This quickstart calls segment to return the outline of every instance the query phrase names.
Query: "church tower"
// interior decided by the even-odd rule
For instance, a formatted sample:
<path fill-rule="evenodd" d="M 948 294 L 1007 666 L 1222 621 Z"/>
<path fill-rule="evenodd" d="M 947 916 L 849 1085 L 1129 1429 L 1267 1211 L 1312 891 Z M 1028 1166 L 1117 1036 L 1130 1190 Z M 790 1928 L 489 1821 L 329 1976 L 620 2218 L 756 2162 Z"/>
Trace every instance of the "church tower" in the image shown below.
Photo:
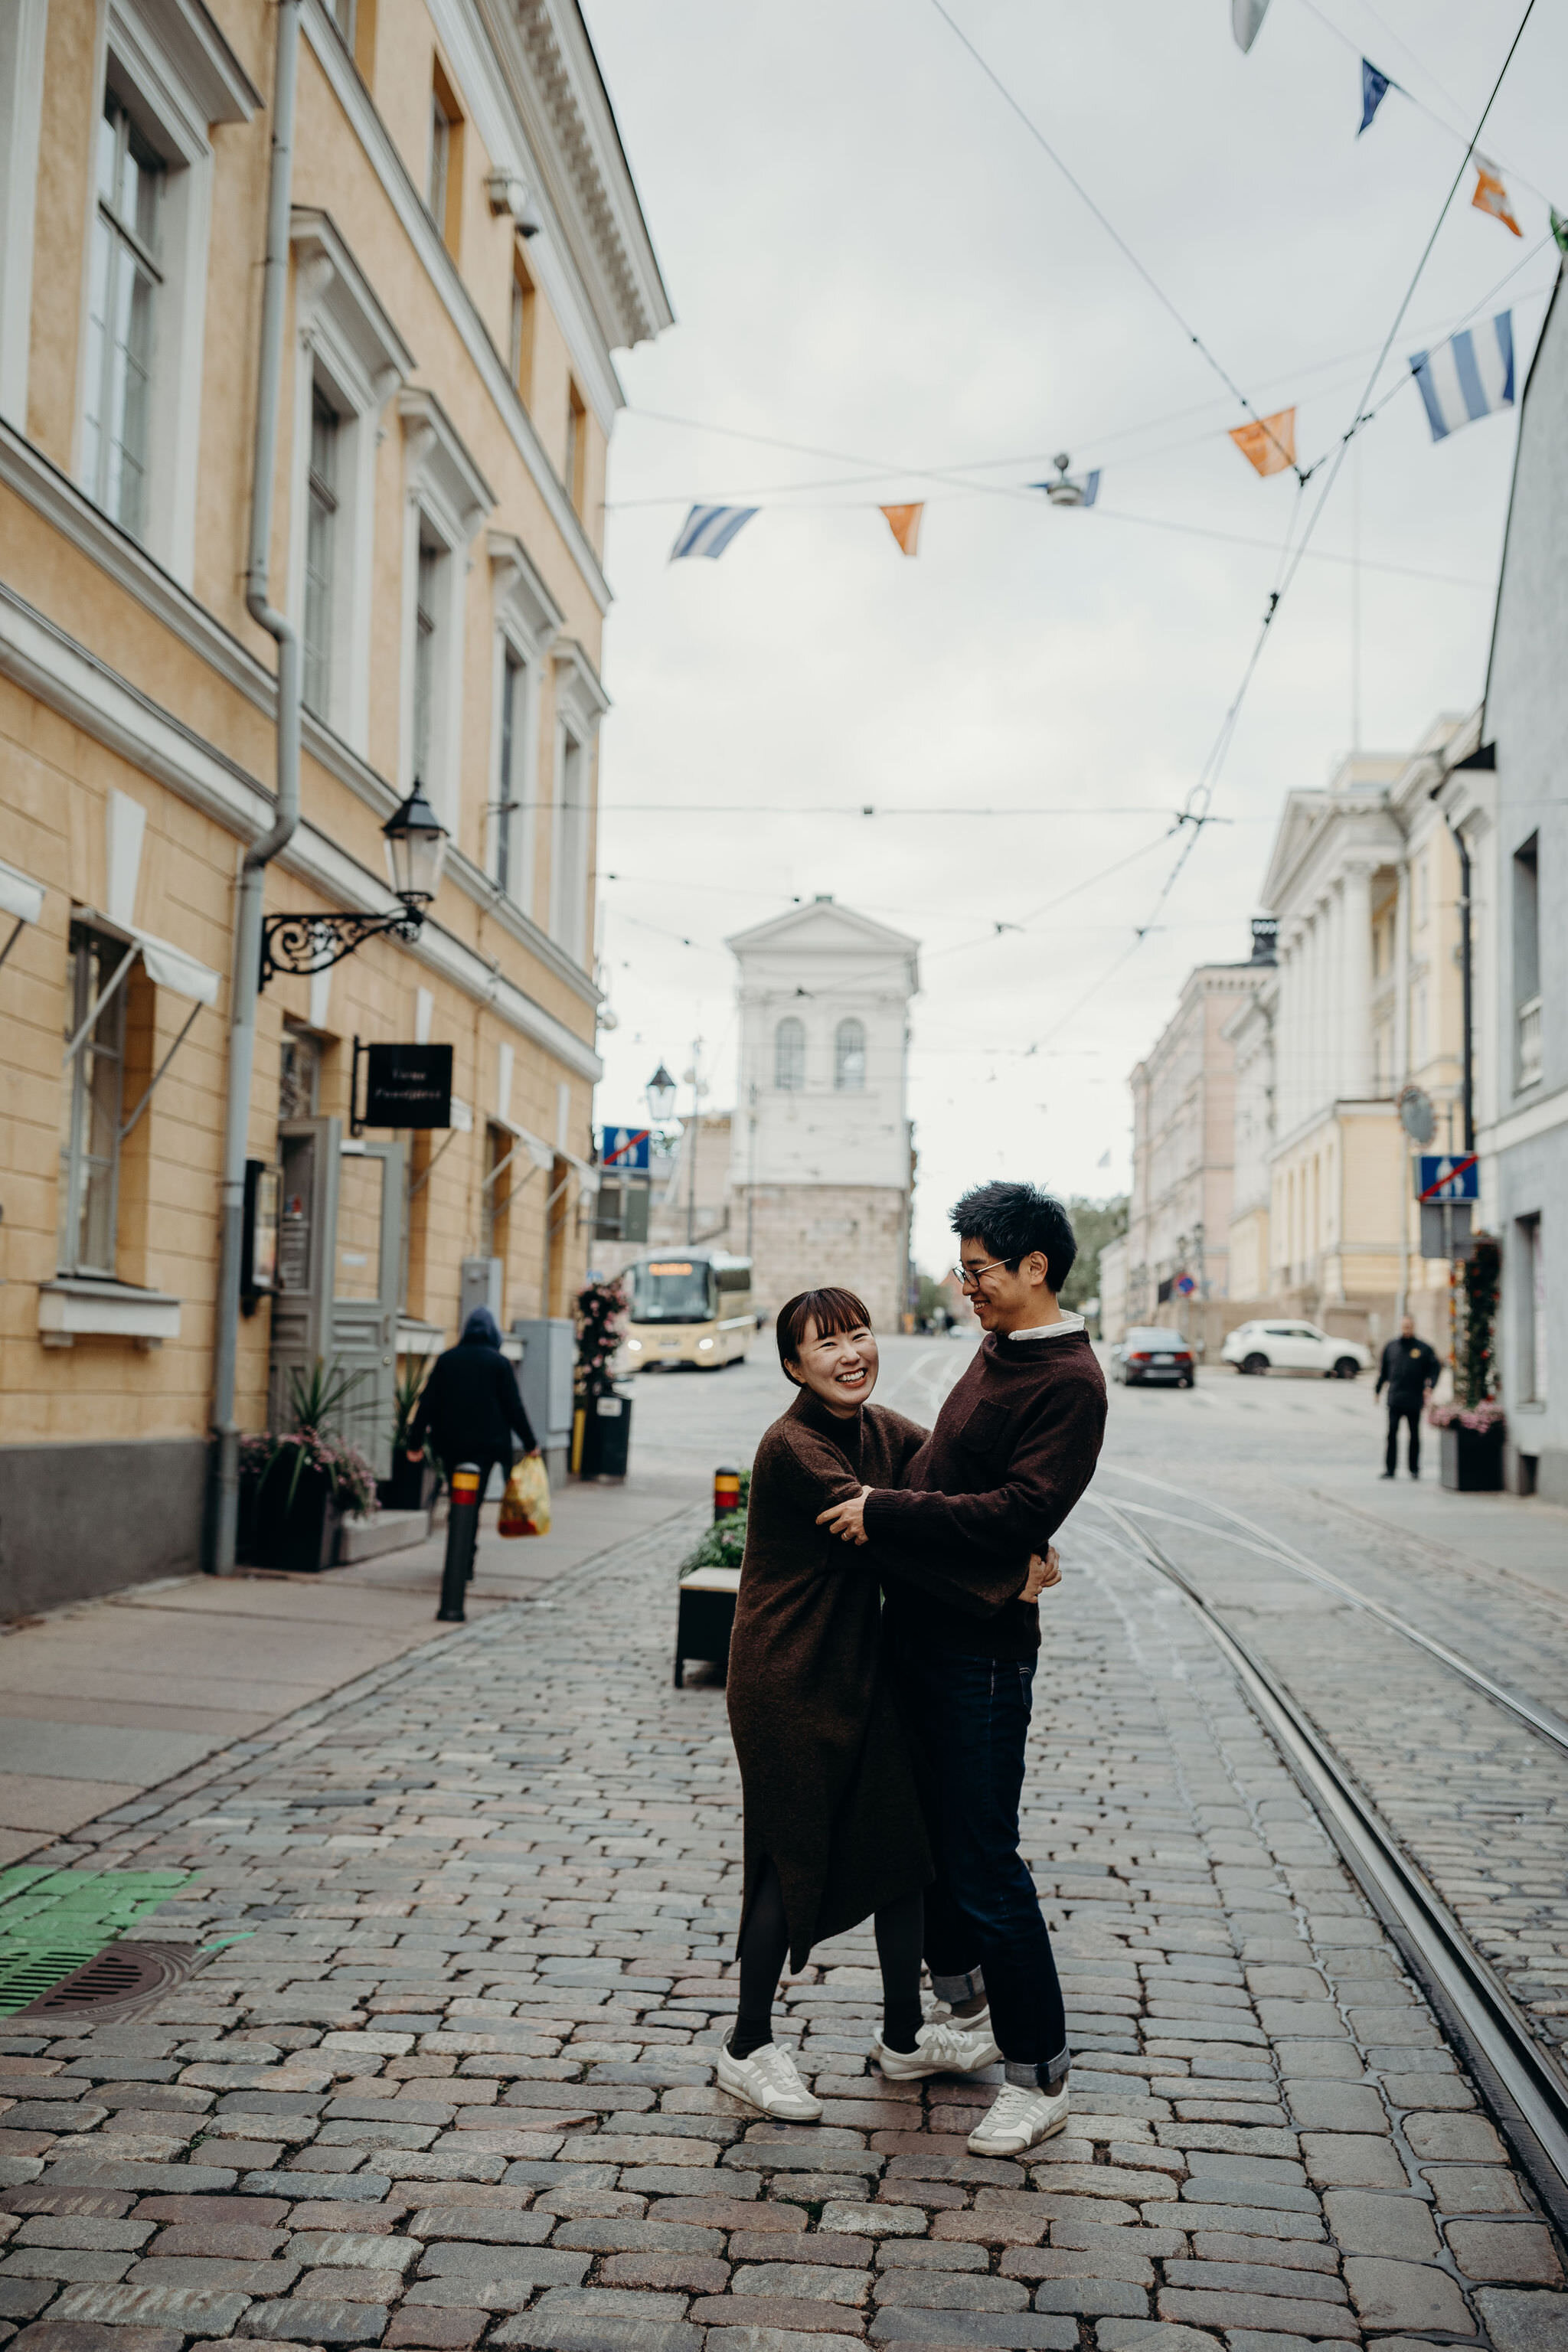
<path fill-rule="evenodd" d="M 879 1330 L 896 1331 L 907 1305 L 909 1235 L 913 1160 L 907 1102 L 908 1007 L 919 986 L 918 941 L 821 896 L 727 940 L 740 968 L 741 1079 L 731 1131 L 731 1245 L 752 1255 L 757 1305 L 770 1313 L 801 1289 L 837 1283 L 863 1297 Z"/>

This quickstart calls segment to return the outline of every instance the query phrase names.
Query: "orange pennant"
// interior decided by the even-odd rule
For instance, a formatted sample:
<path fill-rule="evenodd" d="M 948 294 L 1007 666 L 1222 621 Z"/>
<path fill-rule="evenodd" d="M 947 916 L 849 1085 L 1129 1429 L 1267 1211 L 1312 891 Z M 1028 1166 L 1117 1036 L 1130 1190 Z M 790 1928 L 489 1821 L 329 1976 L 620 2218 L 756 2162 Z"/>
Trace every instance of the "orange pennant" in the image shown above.
<path fill-rule="evenodd" d="M 906 557 L 916 557 L 921 519 L 923 515 L 923 502 L 900 505 L 882 505 L 880 509 L 896 541 Z"/>
<path fill-rule="evenodd" d="M 1296 411 L 1294 406 L 1230 430 L 1229 436 L 1262 478 L 1293 468 L 1296 461 L 1295 436 Z"/>
<path fill-rule="evenodd" d="M 1497 219 L 1517 236 L 1522 236 L 1522 232 L 1510 207 L 1510 200 L 1500 176 L 1477 160 L 1478 181 L 1472 198 L 1472 206 Z"/>

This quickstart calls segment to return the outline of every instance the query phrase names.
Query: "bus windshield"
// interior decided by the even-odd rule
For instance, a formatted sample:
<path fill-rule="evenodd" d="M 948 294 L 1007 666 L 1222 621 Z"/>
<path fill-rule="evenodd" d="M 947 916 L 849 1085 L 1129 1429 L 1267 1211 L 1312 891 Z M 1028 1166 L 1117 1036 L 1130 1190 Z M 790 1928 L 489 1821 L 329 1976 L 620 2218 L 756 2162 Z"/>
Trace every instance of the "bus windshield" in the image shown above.
<path fill-rule="evenodd" d="M 704 1322 L 713 1318 L 712 1276 L 709 1265 L 703 1260 L 674 1257 L 640 1262 L 631 1269 L 632 1322 L 642 1324 Z"/>

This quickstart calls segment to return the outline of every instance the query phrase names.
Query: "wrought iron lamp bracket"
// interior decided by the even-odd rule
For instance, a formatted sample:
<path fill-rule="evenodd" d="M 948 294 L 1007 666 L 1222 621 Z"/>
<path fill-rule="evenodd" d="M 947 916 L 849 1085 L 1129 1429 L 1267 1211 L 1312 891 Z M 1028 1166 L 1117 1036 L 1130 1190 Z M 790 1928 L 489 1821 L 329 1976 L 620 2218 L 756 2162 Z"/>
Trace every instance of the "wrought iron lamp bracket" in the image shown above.
<path fill-rule="evenodd" d="M 274 974 L 312 975 L 327 970 L 353 952 L 370 938 L 391 935 L 409 944 L 417 940 L 424 921 L 424 908 L 416 903 L 405 901 L 398 910 L 379 915 L 339 914 L 278 914 L 264 918 L 259 986 L 263 991 Z"/>

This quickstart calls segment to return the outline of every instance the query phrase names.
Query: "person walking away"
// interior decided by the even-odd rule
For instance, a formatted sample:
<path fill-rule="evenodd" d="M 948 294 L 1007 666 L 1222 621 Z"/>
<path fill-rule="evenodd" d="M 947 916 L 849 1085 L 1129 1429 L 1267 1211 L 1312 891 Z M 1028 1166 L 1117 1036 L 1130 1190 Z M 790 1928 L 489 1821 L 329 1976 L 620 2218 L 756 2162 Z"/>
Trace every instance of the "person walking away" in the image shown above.
<path fill-rule="evenodd" d="M 910 1757 L 886 1668 L 878 1571 L 865 1553 L 843 1551 L 816 1522 L 825 1504 L 856 1496 L 868 1480 L 894 1486 L 927 1437 L 923 1428 L 869 1401 L 879 1364 L 864 1303 L 846 1288 L 826 1287 L 800 1294 L 780 1309 L 775 1328 L 782 1368 L 798 1391 L 791 1408 L 763 1435 L 752 1472 L 744 1555 L 729 1657 L 726 1698 L 743 1791 L 743 1876 L 738 2019 L 716 2057 L 717 2084 L 768 2116 L 809 2123 L 824 2112 L 773 2032 L 772 2008 L 786 1957 L 801 1968 L 814 1946 L 872 1916 L 883 1980 L 883 2017 L 873 2052 L 889 2074 L 965 2071 L 997 2055 L 987 2033 L 921 2021 L 922 1891 L 933 1870 Z M 1008 1591 L 1049 1575 L 1049 1565 L 1017 1559 Z"/>
<path fill-rule="evenodd" d="M 479 1469 L 479 1503 L 484 1502 L 492 1468 L 501 1467 L 503 1487 L 512 1464 L 514 1434 L 527 1455 L 540 1449 L 521 1397 L 512 1366 L 500 1350 L 500 1331 L 489 1307 L 478 1307 L 468 1315 L 458 1343 L 439 1356 L 421 1393 L 405 1443 L 409 1460 L 422 1460 L 428 1437 L 449 1485 L 452 1470 L 467 1461 Z"/>
<path fill-rule="evenodd" d="M 1384 1478 L 1392 1480 L 1396 1476 L 1398 1433 L 1401 1421 L 1408 1423 L 1407 1460 L 1410 1477 L 1419 1478 L 1421 1418 L 1427 1391 L 1436 1384 L 1441 1370 L 1440 1360 L 1429 1344 L 1416 1337 L 1415 1320 L 1408 1313 L 1402 1319 L 1399 1336 L 1387 1342 L 1383 1351 L 1373 1400 L 1388 1389 L 1387 1433 Z"/>
<path fill-rule="evenodd" d="M 1019 1851 L 1019 1812 L 1040 1634 L 1037 1611 L 1016 1598 L 979 1619 L 946 1602 L 915 1580 L 937 1566 L 980 1595 L 1001 1600 L 1000 1582 L 1024 1553 L 1041 1552 L 1087 1488 L 1098 1458 L 1106 1420 L 1106 1385 L 1079 1316 L 1062 1311 L 1058 1296 L 1077 1254 L 1071 1225 L 1062 1204 L 1027 1182 L 993 1182 L 966 1193 L 951 1213 L 963 1259 L 954 1269 L 985 1336 L 899 1486 L 870 1486 L 822 1517 L 847 1541 L 869 1540 L 888 1592 L 897 1674 L 907 1720 L 920 1727 L 916 1753 L 938 1874 L 926 1895 L 925 1956 L 934 1990 L 962 2025 L 988 2020 L 1004 2061 L 1005 2085 L 967 2145 L 979 2157 L 1016 2157 L 1063 2127 L 1068 2115 L 1070 2059 L 1062 1995 L 1048 1934 L 1029 1870 Z"/>

